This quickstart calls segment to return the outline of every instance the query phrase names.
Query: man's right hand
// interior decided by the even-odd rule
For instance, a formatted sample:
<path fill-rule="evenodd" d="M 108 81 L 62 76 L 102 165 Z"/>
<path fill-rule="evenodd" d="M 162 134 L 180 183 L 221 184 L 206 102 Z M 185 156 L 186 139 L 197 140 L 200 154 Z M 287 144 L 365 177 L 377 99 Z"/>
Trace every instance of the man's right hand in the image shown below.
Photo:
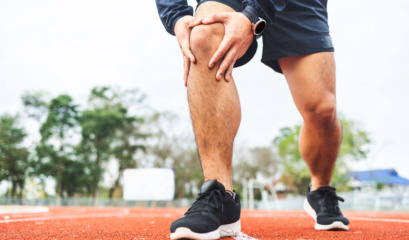
<path fill-rule="evenodd" d="M 194 19 L 194 17 L 190 16 L 184 16 L 177 21 L 175 25 L 174 31 L 178 41 L 180 47 L 183 54 L 184 64 L 184 85 L 187 86 L 187 80 L 190 67 L 190 63 L 194 63 L 195 62 L 195 58 L 191 51 L 190 50 L 190 38 L 191 30 L 192 28 L 190 27 L 191 23 Z"/>

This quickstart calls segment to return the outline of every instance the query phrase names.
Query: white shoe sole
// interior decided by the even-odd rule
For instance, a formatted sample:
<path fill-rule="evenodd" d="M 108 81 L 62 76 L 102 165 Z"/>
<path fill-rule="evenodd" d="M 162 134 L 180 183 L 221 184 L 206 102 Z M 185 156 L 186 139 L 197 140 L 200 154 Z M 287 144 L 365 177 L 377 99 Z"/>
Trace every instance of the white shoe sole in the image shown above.
<path fill-rule="evenodd" d="M 307 199 L 305 199 L 304 204 L 304 210 L 313 218 L 316 223 L 315 224 L 315 229 L 318 230 L 333 230 L 337 229 L 344 230 L 349 230 L 349 227 L 343 223 L 339 221 L 336 221 L 329 225 L 326 225 L 318 224 L 316 218 L 316 214 L 314 210 L 309 203 Z"/>
<path fill-rule="evenodd" d="M 183 227 L 177 228 L 175 232 L 170 234 L 170 239 L 179 239 L 183 238 L 196 239 L 204 239 L 209 240 L 214 239 L 218 239 L 221 237 L 233 237 L 238 235 L 241 231 L 241 223 L 239 219 L 237 222 L 220 226 L 217 230 L 211 232 L 205 233 L 197 233 L 193 232 L 188 228 Z"/>

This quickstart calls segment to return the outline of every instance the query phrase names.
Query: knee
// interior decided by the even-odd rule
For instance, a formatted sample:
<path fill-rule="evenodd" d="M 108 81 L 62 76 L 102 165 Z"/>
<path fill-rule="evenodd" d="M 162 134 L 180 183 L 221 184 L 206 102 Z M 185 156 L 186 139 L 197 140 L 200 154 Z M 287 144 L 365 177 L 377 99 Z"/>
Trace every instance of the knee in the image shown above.
<path fill-rule="evenodd" d="M 301 114 L 306 122 L 322 125 L 332 125 L 336 118 L 336 101 L 334 95 L 330 95 L 314 101 L 310 101 L 305 104 L 300 110 Z"/>
<path fill-rule="evenodd" d="M 196 57 L 211 56 L 215 53 L 221 42 L 223 38 L 224 34 L 224 27 L 220 22 L 215 24 L 205 25 L 200 25 L 193 28 L 191 32 L 190 41 L 190 46 L 191 50 Z"/>

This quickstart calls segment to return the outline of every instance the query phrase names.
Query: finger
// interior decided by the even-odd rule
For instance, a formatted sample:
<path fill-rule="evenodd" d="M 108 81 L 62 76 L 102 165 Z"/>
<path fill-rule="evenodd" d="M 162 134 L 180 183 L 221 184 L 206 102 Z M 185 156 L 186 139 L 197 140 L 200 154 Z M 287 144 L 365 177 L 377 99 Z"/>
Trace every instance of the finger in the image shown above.
<path fill-rule="evenodd" d="M 195 62 L 195 58 L 191 51 L 190 51 L 189 47 L 183 47 L 182 52 L 185 57 L 187 57 L 189 61 L 193 63 Z"/>
<path fill-rule="evenodd" d="M 188 58 L 186 57 L 182 58 L 184 59 L 184 86 L 187 87 L 187 82 L 190 66 L 190 62 Z"/>
<path fill-rule="evenodd" d="M 235 56 L 237 56 L 237 51 L 232 49 L 232 50 L 229 51 L 224 58 L 217 72 L 216 77 L 219 80 L 221 80 L 224 75 L 225 77 L 225 73 L 226 71 L 234 61 L 235 60 Z M 230 80 L 225 78 L 226 82 L 227 81 Z"/>
<path fill-rule="evenodd" d="M 190 50 L 190 49 L 190 31 L 188 35 L 182 39 L 180 44 L 183 55 L 186 57 L 193 63 L 195 62 L 195 58 L 193 54 Z"/>
<path fill-rule="evenodd" d="M 190 28 L 194 27 L 198 25 L 202 24 L 202 22 L 203 18 L 194 18 L 190 21 L 189 28 Z"/>
<path fill-rule="evenodd" d="M 209 68 L 213 68 L 214 64 L 220 61 L 229 49 L 231 46 L 231 42 L 229 38 L 224 37 L 222 41 L 217 50 L 209 62 Z"/>
<path fill-rule="evenodd" d="M 229 66 L 226 71 L 225 75 L 225 79 L 227 82 L 231 80 L 232 78 L 232 73 L 236 60 L 234 60 Z"/>
<path fill-rule="evenodd" d="M 209 24 L 217 22 L 222 22 L 227 18 L 228 14 L 229 13 L 215 13 L 217 14 L 210 15 L 210 16 L 203 19 L 202 22 L 204 24 Z"/>

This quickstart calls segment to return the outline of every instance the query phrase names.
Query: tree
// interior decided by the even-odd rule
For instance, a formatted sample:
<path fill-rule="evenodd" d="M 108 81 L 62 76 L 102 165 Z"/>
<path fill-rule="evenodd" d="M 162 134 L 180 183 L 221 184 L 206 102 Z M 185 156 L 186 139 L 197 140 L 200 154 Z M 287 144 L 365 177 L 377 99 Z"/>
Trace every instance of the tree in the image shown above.
<path fill-rule="evenodd" d="M 295 126 L 282 128 L 278 137 L 273 140 L 278 153 L 282 174 L 282 182 L 288 187 L 293 188 L 294 192 L 300 194 L 304 194 L 311 180 L 308 168 L 301 156 L 298 145 L 301 125 L 297 125 Z M 348 120 L 341 116 L 341 123 L 343 131 L 343 137 L 341 145 L 333 175 L 332 182 L 337 185 L 337 188 L 342 191 L 347 189 L 347 182 L 348 180 L 346 175 L 349 170 L 348 165 L 349 161 L 358 161 L 366 158 L 369 151 L 368 147 L 370 140 L 367 133 L 359 128 L 355 122 Z"/>
<path fill-rule="evenodd" d="M 274 181 L 274 177 L 277 175 L 278 169 L 278 162 L 277 157 L 273 151 L 273 146 L 269 146 L 265 147 L 243 148 L 236 152 L 235 151 L 235 156 L 237 155 L 233 162 L 233 184 L 240 195 L 242 190 L 244 186 L 242 180 L 245 179 L 256 179 L 260 177 L 267 180 Z"/>
<path fill-rule="evenodd" d="M 47 118 L 40 128 L 41 140 L 40 144 L 36 147 L 38 160 L 35 164 L 35 172 L 40 175 L 52 176 L 57 181 L 57 205 L 60 205 L 64 190 L 64 186 L 68 195 L 72 195 L 73 184 L 78 184 L 78 182 L 74 183 L 64 182 L 64 180 L 75 179 L 75 176 L 80 176 L 81 172 L 73 171 L 73 169 L 77 170 L 80 169 L 82 164 L 73 160 L 74 146 L 70 141 L 72 138 L 78 125 L 79 116 L 78 105 L 74 104 L 72 98 L 67 95 L 59 95 L 59 96 L 51 100 L 47 108 L 48 112 Z"/>
<path fill-rule="evenodd" d="M 36 120 L 37 121 L 41 121 L 42 118 L 47 114 L 48 110 L 48 101 L 49 103 L 48 93 L 47 93 L 43 91 L 35 91 L 31 92 L 25 92 L 21 97 L 23 104 L 25 107 L 25 112 L 28 117 Z"/>
<path fill-rule="evenodd" d="M 103 165 L 114 157 L 118 162 L 118 175 L 109 191 L 109 197 L 112 198 L 114 193 L 119 187 L 120 174 L 125 168 L 136 167 L 136 162 L 135 155 L 138 150 L 144 150 L 143 140 L 147 135 L 140 132 L 140 127 L 144 122 L 145 119 L 141 112 L 141 117 L 129 115 L 129 105 L 134 105 L 141 106 L 144 96 L 139 94 L 137 90 L 121 91 L 119 89 L 107 87 L 95 87 L 91 92 L 88 103 L 89 108 L 83 112 L 80 121 L 82 129 L 82 141 L 78 149 L 78 153 L 87 164 L 92 179 L 87 189 L 93 194 L 95 205 L 99 194 L 99 184 L 104 172 Z"/>
<path fill-rule="evenodd" d="M 20 199 L 22 197 L 28 162 L 29 152 L 27 148 L 21 146 L 22 143 L 27 135 L 22 127 L 19 126 L 19 116 L 14 116 L 4 115 L 0 117 L 0 181 L 5 180 L 10 181 L 12 185 L 10 194 L 13 200 L 17 195 Z"/>

